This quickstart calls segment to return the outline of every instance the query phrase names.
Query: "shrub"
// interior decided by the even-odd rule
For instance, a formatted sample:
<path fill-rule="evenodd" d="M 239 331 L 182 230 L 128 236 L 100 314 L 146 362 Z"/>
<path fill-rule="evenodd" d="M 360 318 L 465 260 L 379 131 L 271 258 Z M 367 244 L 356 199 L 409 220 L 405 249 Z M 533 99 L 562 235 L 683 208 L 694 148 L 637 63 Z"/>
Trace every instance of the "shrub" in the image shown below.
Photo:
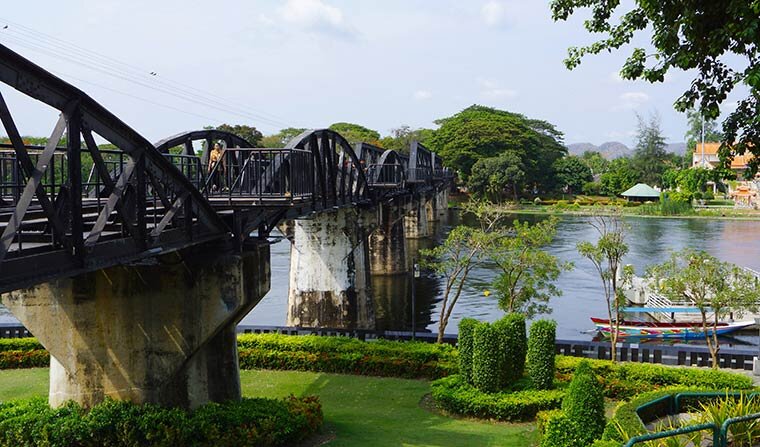
<path fill-rule="evenodd" d="M 451 413 L 471 417 L 504 421 L 526 421 L 534 419 L 538 412 L 559 408 L 565 392 L 561 390 L 537 390 L 529 389 L 511 392 L 484 393 L 466 382 L 457 374 L 452 376 L 440 379 L 431 384 L 432 394 L 438 408 Z"/>
<path fill-rule="evenodd" d="M 239 349 L 239 364 L 241 369 L 260 369 L 293 370 L 391 377 L 435 379 L 457 373 L 457 365 L 455 360 L 421 362 L 402 357 L 387 355 L 372 354 L 366 355 L 359 352 L 332 352 L 274 351 L 266 349 Z"/>
<path fill-rule="evenodd" d="M 504 357 L 503 352 L 500 348 L 500 335 L 492 325 L 487 323 L 481 323 L 475 327 L 473 334 L 472 373 L 472 379 L 473 385 L 481 391 L 491 393 L 498 391 L 500 388 L 500 383 L 501 369 L 504 363 Z"/>
<path fill-rule="evenodd" d="M 703 194 L 703 198 L 706 200 L 714 200 L 715 198 L 714 194 L 712 191 L 708 190 Z"/>
<path fill-rule="evenodd" d="M 659 390 L 646 392 L 639 394 L 629 401 L 619 404 L 614 413 L 606 425 L 602 439 L 608 441 L 616 441 L 620 443 L 626 442 L 628 438 L 642 434 L 648 431 L 638 414 L 636 413 L 636 409 L 644 404 L 661 397 L 683 391 L 693 391 L 695 388 L 681 387 L 670 387 Z"/>
<path fill-rule="evenodd" d="M 316 397 L 296 398 L 292 396 L 283 400 L 246 398 L 241 401 L 207 404 L 192 412 L 164 408 L 154 405 L 139 405 L 123 401 L 107 400 L 88 411 L 71 402 L 54 410 L 41 398 L 0 404 L 0 446 L 38 446 L 61 447 L 75 446 L 86 447 L 123 445 L 128 446 L 146 445 L 159 446 L 266 446 L 293 445 L 318 430 L 323 420 L 321 405 Z"/>
<path fill-rule="evenodd" d="M 23 351 L 44 350 L 44 347 L 38 342 L 36 338 L 0 338 L 0 352 L 5 351 Z"/>
<path fill-rule="evenodd" d="M 583 361 L 579 365 L 567 390 L 562 406 L 562 410 L 575 429 L 574 438 L 580 442 L 575 444 L 582 447 L 589 445 L 596 439 L 600 439 L 604 431 L 606 422 L 605 414 L 603 390 L 592 370 L 589 362 Z"/>
<path fill-rule="evenodd" d="M 47 351 L 41 350 L 16 350 L 12 351 L 0 351 L 0 369 L 18 369 L 23 368 L 46 367 L 50 365 L 50 358 Z"/>
<path fill-rule="evenodd" d="M 502 387 L 508 386 L 520 379 L 524 374 L 527 345 L 525 318 L 522 314 L 511 313 L 494 323 L 494 326 L 500 334 L 503 352 L 505 357 L 502 369 L 501 383 Z"/>
<path fill-rule="evenodd" d="M 581 362 L 587 362 L 603 385 L 605 396 L 617 399 L 626 399 L 645 391 L 649 391 L 668 386 L 694 386 L 705 389 L 718 390 L 732 389 L 739 390 L 753 388 L 752 379 L 744 375 L 723 371 L 682 367 L 673 367 L 644 363 L 613 363 L 608 360 L 586 360 L 576 357 L 556 356 L 557 377 L 561 380 L 570 377 Z"/>
<path fill-rule="evenodd" d="M 544 429 L 541 436 L 540 447 L 584 447 L 588 445 L 578 437 L 578 433 L 581 432 L 564 412 L 560 411 L 550 414 L 544 424 Z"/>
<path fill-rule="evenodd" d="M 472 383 L 472 368 L 473 346 L 473 333 L 478 324 L 480 324 L 477 320 L 470 318 L 463 318 L 459 324 L 458 346 L 459 352 L 459 373 L 467 383 Z"/>
<path fill-rule="evenodd" d="M 534 386 L 538 389 L 548 389 L 552 388 L 555 371 L 555 346 L 556 322 L 549 320 L 537 320 L 531 326 L 526 358 L 526 368 L 529 376 Z"/>

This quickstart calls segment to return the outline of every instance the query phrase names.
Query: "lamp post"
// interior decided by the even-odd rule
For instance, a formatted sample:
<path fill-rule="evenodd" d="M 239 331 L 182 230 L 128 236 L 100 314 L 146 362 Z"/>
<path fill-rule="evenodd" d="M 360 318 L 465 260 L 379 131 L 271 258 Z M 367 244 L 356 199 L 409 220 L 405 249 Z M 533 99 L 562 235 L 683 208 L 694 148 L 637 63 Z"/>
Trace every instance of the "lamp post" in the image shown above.
<path fill-rule="evenodd" d="M 753 375 L 758 376 L 760 376 L 760 355 L 757 356 L 753 358 Z M 758 328 L 760 331 L 760 318 L 755 317 L 754 320 L 755 324 Z M 758 344 L 760 350 L 760 338 Z"/>
<path fill-rule="evenodd" d="M 416 257 L 412 258 L 413 269 L 411 283 L 411 312 L 412 334 L 412 340 L 414 341 L 416 338 L 416 310 L 415 306 L 416 302 L 416 278 L 420 278 L 420 269 Z"/>

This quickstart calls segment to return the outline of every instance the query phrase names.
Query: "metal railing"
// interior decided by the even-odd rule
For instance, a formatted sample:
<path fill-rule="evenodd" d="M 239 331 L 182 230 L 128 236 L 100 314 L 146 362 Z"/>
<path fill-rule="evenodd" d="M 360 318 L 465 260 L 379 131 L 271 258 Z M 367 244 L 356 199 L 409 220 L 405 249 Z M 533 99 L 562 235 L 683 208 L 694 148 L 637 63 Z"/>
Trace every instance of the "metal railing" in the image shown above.
<path fill-rule="evenodd" d="M 406 173 L 404 167 L 400 164 L 372 164 L 367 167 L 367 181 L 370 186 L 384 188 L 403 188 L 406 178 Z"/>
<path fill-rule="evenodd" d="M 236 148 L 225 150 L 220 160 L 210 167 L 206 167 L 207 174 L 201 189 L 207 197 L 250 198 L 255 201 L 275 200 L 280 201 L 308 200 L 312 198 L 315 190 L 313 156 L 310 151 L 298 149 L 287 149 Z"/>
<path fill-rule="evenodd" d="M 168 153 L 163 155 L 189 179 L 193 186 L 199 189 L 201 188 L 205 181 L 204 172 L 201 165 L 201 161 L 199 157 L 193 155 L 173 154 Z"/>

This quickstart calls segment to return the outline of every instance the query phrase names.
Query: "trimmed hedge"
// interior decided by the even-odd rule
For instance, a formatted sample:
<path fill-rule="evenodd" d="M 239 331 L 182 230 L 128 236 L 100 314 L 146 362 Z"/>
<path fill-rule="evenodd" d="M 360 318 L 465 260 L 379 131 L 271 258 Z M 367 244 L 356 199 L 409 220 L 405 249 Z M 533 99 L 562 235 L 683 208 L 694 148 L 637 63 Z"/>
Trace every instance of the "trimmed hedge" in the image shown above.
<path fill-rule="evenodd" d="M 241 369 L 259 369 L 292 370 L 391 377 L 436 379 L 457 373 L 457 365 L 455 361 L 435 361 L 421 362 L 402 357 L 386 356 L 375 354 L 368 355 L 358 352 L 332 352 L 274 351 L 266 349 L 239 349 L 239 364 Z"/>
<path fill-rule="evenodd" d="M 90 447 L 101 446 L 140 446 L 144 445 L 173 447 L 186 446 L 202 447 L 209 446 L 272 446 L 291 445 L 304 439 L 318 430 L 324 421 L 321 405 L 316 397 L 297 398 L 292 396 L 283 400 L 246 398 L 241 401 L 232 401 L 220 404 L 207 404 L 192 412 L 176 409 L 168 409 L 153 405 L 138 405 L 123 401 L 108 400 L 87 411 L 71 401 L 58 409 L 50 408 L 43 398 L 0 404 L 0 446 Z"/>
<path fill-rule="evenodd" d="M 36 338 L 0 338 L 0 352 L 9 351 L 23 351 L 44 350 L 45 348 L 38 342 Z"/>
<path fill-rule="evenodd" d="M 473 336 L 475 328 L 481 323 L 478 320 L 470 318 L 463 318 L 459 324 L 458 344 L 459 356 L 459 372 L 467 383 L 472 383 L 472 369 L 473 347 Z"/>
<path fill-rule="evenodd" d="M 581 437 L 582 430 L 579 430 L 576 424 L 562 411 L 558 411 L 549 413 L 544 423 L 540 442 L 540 447 L 585 447 L 590 444 L 585 441 L 585 437 Z"/>
<path fill-rule="evenodd" d="M 684 391 L 693 391 L 697 388 L 689 387 L 668 387 L 660 390 L 645 392 L 638 395 L 629 401 L 618 405 L 613 416 L 606 425 L 602 438 L 605 441 L 614 441 L 619 445 L 627 441 L 620 433 L 621 428 L 629 438 L 646 432 L 648 431 L 636 412 L 637 408 L 646 403 L 666 395 Z"/>
<path fill-rule="evenodd" d="M 46 350 L 10 350 L 8 351 L 0 351 L 0 369 L 17 369 L 39 367 L 48 367 L 50 363 L 50 357 Z"/>
<path fill-rule="evenodd" d="M 581 362 L 586 361 L 602 383 L 606 397 L 618 399 L 627 399 L 645 391 L 655 390 L 667 386 L 691 386 L 714 390 L 733 389 L 737 390 L 754 388 L 752 379 L 744 375 L 725 371 L 685 367 L 677 367 L 643 363 L 613 363 L 608 360 L 593 360 L 574 357 L 556 356 L 557 379 L 561 381 L 567 381 Z"/>
<path fill-rule="evenodd" d="M 606 422 L 603 391 L 602 387 L 591 369 L 590 364 L 586 361 L 580 363 L 574 374 L 563 401 L 562 408 L 564 414 L 574 430 L 573 436 L 574 440 L 573 446 L 584 447 L 601 438 L 604 431 Z"/>
<path fill-rule="evenodd" d="M 526 421 L 533 420 L 538 412 L 559 408 L 565 392 L 561 390 L 526 390 L 510 392 L 484 393 L 466 382 L 457 374 L 452 376 L 440 379 L 431 384 L 432 394 L 438 408 L 450 413 L 479 418 L 506 421 Z"/>
<path fill-rule="evenodd" d="M 490 324 L 486 323 L 482 323 L 475 327 L 473 335 L 472 374 L 472 384 L 481 391 L 491 393 L 498 391 L 501 387 L 501 372 L 503 368 L 504 360 L 503 352 L 501 349 L 501 337 L 498 331 Z"/>
<path fill-rule="evenodd" d="M 494 326 L 500 334 L 501 338 L 502 348 L 505 357 L 502 369 L 501 384 L 502 387 L 507 387 L 514 383 L 523 377 L 524 373 L 527 348 L 526 327 L 525 318 L 522 314 L 511 313 L 494 323 Z"/>
<path fill-rule="evenodd" d="M 549 320 L 537 320 L 531 325 L 526 358 L 526 368 L 529 376 L 536 389 L 552 389 L 555 372 L 555 352 L 556 322 Z"/>
<path fill-rule="evenodd" d="M 240 334 L 237 339 L 239 349 L 260 349 L 272 351 L 285 352 L 297 351 L 315 353 L 360 353 L 366 355 L 392 357 L 420 363 L 435 361 L 451 361 L 456 362 L 456 349 L 447 344 L 437 344 L 421 342 L 406 342 L 382 340 L 378 340 L 367 342 L 346 337 L 300 336 L 295 336 L 276 334 Z"/>

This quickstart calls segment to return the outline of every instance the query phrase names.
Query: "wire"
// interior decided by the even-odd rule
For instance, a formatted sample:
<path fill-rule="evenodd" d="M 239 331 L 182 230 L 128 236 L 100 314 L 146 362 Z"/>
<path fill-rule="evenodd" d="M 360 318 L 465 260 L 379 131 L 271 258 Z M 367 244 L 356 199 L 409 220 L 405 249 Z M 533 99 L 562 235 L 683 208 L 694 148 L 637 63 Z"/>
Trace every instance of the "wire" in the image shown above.
<path fill-rule="evenodd" d="M 97 63 L 102 66 L 110 66 L 111 69 L 116 69 L 121 72 L 126 70 L 135 72 L 131 75 L 148 76 L 148 71 L 140 67 L 123 62 L 106 55 L 89 50 L 72 43 L 32 29 L 23 25 L 4 19 L 0 18 L 0 21 L 4 21 L 14 26 L 7 28 L 3 31 L 22 35 L 20 36 L 15 36 L 33 40 L 44 45 L 51 45 L 61 50 L 72 52 L 76 55 L 94 59 L 101 59 Z M 163 84 L 168 87 L 178 89 L 170 84 L 176 84 L 193 91 L 200 93 L 199 97 L 214 98 L 221 101 L 225 104 L 236 102 L 227 98 L 223 98 L 219 96 L 169 79 L 163 80 L 157 78 L 159 73 L 153 72 L 149 72 L 152 81 Z M 261 112 L 265 115 L 268 115 L 276 120 L 280 118 L 274 115 Z M 241 107 L 249 108 L 248 104 Z M 185 93 L 196 94 L 191 92 L 185 91 Z"/>
<path fill-rule="evenodd" d="M 40 39 L 29 39 L 23 32 L 27 28 L 4 19 L 0 18 L 13 26 L 5 30 L 0 36 L 22 47 L 102 73 L 122 80 L 194 103 L 235 115 L 262 122 L 273 127 L 288 127 L 290 124 L 228 106 L 224 98 L 191 87 L 187 88 L 181 88 L 171 85 L 173 81 L 166 81 L 156 78 L 156 73 L 144 80 L 147 75 L 140 69 L 120 61 L 82 48 L 51 36 L 48 42 Z M 177 108 L 152 101 L 114 89 L 109 90 L 157 105 L 177 110 Z M 8 31 L 15 27 L 21 28 L 21 36 L 17 30 L 13 36 Z M 183 110 L 181 111 L 203 117 L 202 115 Z M 87 81 L 92 84 L 107 89 L 107 87 Z M 200 95 L 189 90 L 201 91 Z M 213 98 L 221 98 L 221 102 Z M 56 41 L 65 43 L 59 45 Z M 66 45 L 73 47 L 68 49 Z"/>

